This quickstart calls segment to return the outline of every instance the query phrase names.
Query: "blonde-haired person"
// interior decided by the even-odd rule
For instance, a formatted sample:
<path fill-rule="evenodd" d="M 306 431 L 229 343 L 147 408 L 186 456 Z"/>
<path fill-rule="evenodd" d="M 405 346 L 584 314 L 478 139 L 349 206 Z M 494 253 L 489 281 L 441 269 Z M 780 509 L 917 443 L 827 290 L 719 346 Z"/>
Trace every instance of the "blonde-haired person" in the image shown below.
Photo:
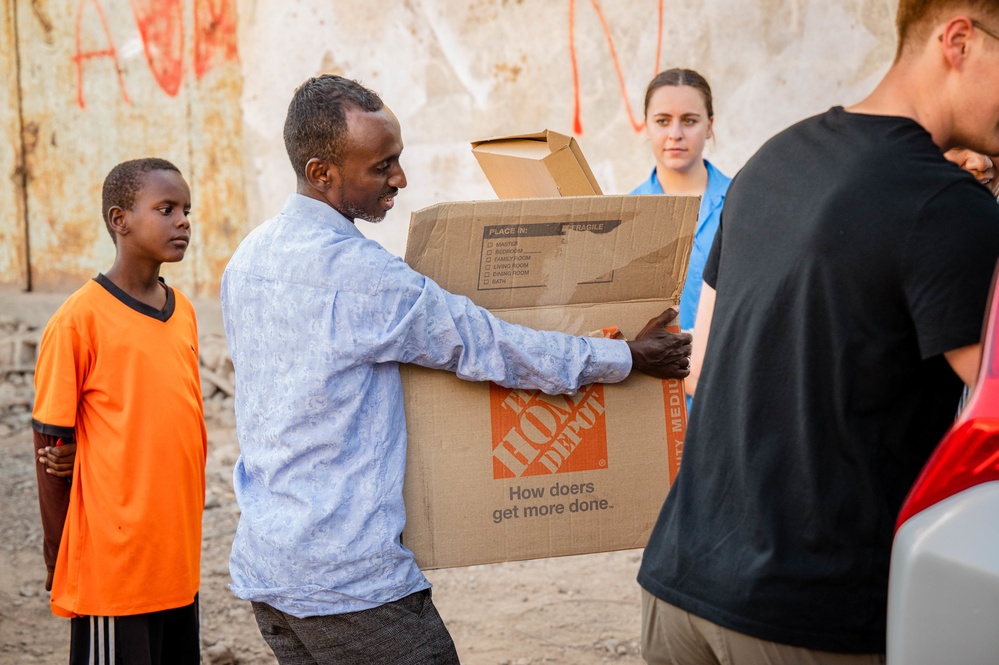
<path fill-rule="evenodd" d="M 888 573 L 894 524 L 907 491 L 953 418 L 964 382 L 973 385 L 981 357 L 980 332 L 999 246 L 999 208 L 988 192 L 942 158 L 942 151 L 961 146 L 986 155 L 999 154 L 999 9 L 996 0 L 899 0 L 897 59 L 869 97 L 851 107 L 835 107 L 773 136 L 741 169 L 726 195 L 724 215 L 707 262 L 696 327 L 710 323 L 703 368 L 685 442 L 683 462 L 646 547 L 638 577 L 643 593 L 642 654 L 649 663 L 689 665 L 807 663 L 814 665 L 877 665 L 885 659 Z"/>
<path fill-rule="evenodd" d="M 943 153 L 945 158 L 971 174 L 983 185 L 987 187 L 994 198 L 999 197 L 999 170 L 996 165 L 999 160 L 999 156 L 990 156 L 963 148 L 954 148 Z M 966 386 L 958 410 L 958 414 L 964 409 L 972 391 Z"/>
<path fill-rule="evenodd" d="M 704 266 L 718 228 L 723 204 L 731 179 L 703 157 L 706 142 L 713 137 L 713 97 L 709 82 L 699 73 L 690 69 L 674 68 L 658 73 L 647 86 L 644 104 L 646 133 L 656 163 L 649 177 L 630 194 L 665 194 L 702 196 L 686 279 L 679 305 L 679 326 L 686 331 L 693 331 L 702 286 Z M 688 388 L 688 409 L 693 391 Z"/>

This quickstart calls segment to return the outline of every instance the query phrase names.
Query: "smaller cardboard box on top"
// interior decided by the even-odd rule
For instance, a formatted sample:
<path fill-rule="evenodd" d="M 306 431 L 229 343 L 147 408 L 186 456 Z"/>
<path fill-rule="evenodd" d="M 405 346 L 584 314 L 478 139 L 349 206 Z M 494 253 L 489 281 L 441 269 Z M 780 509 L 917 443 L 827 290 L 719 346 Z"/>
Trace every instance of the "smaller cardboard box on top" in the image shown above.
<path fill-rule="evenodd" d="M 545 395 L 539 391 L 507 389 L 491 383 L 462 381 L 450 373 L 405 365 L 402 372 L 409 445 L 404 490 L 407 518 L 403 540 L 423 569 L 429 569 L 644 547 L 680 461 L 686 426 L 686 408 L 682 381 L 659 381 L 636 372 L 620 384 L 588 385 L 573 395 Z M 463 294 L 508 322 L 578 335 L 614 325 L 632 339 L 650 319 L 677 302 L 684 283 L 699 203 L 699 197 L 645 196 L 603 196 L 574 138 L 549 131 L 473 142 L 473 152 L 501 200 L 443 203 L 413 213 L 405 261 L 452 293 Z"/>

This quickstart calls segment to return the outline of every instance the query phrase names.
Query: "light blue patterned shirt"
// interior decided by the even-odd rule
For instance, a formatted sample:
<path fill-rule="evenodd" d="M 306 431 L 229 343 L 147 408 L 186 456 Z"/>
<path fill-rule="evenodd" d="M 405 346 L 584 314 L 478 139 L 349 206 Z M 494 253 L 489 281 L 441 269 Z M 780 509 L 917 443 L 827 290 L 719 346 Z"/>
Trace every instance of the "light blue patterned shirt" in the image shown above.
<path fill-rule="evenodd" d="M 347 219 L 322 202 L 293 193 L 280 214 L 251 232 L 236 250 L 223 275 L 221 296 L 225 330 L 236 373 L 236 418 L 240 452 L 234 471 L 234 488 L 241 513 L 230 557 L 231 589 L 240 598 L 263 602 L 299 618 L 369 609 L 431 586 L 400 539 L 405 519 L 402 491 L 406 452 L 406 433 L 399 362 L 448 370 L 467 380 L 491 380 L 508 387 L 537 388 L 551 394 L 573 392 L 583 384 L 621 381 L 631 370 L 631 354 L 625 342 L 540 332 L 501 321 L 466 298 L 450 294 L 363 235 Z"/>

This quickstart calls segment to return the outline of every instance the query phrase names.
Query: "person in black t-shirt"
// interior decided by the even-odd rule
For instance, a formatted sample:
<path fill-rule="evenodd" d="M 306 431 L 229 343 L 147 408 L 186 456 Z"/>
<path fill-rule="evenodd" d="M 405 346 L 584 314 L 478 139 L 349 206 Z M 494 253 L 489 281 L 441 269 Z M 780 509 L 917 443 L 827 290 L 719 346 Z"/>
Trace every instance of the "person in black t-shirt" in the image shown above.
<path fill-rule="evenodd" d="M 992 274 L 999 255 L 999 206 L 971 175 L 944 159 L 942 152 L 957 145 L 986 154 L 999 154 L 999 6 L 992 1 L 900 0 L 899 51 L 893 66 L 869 98 L 850 108 L 839 107 L 795 125 L 768 141 L 733 180 L 707 268 L 697 323 L 707 314 L 710 330 L 681 468 L 650 538 L 637 579 L 643 589 L 643 654 L 649 663 L 878 663 L 884 660 L 888 569 L 894 521 L 909 487 L 954 416 L 963 384 L 974 382 L 980 358 L 979 338 Z"/>

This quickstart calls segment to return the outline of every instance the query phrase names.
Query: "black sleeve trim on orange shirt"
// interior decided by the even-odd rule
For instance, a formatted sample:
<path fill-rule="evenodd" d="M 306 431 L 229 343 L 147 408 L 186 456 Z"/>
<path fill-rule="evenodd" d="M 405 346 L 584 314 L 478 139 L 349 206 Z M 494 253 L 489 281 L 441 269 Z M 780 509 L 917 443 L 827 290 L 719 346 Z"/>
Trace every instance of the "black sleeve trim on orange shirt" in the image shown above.
<path fill-rule="evenodd" d="M 42 434 L 59 438 L 75 439 L 75 429 L 72 427 L 65 427 L 46 424 L 32 418 L 32 428 L 36 431 Z"/>

